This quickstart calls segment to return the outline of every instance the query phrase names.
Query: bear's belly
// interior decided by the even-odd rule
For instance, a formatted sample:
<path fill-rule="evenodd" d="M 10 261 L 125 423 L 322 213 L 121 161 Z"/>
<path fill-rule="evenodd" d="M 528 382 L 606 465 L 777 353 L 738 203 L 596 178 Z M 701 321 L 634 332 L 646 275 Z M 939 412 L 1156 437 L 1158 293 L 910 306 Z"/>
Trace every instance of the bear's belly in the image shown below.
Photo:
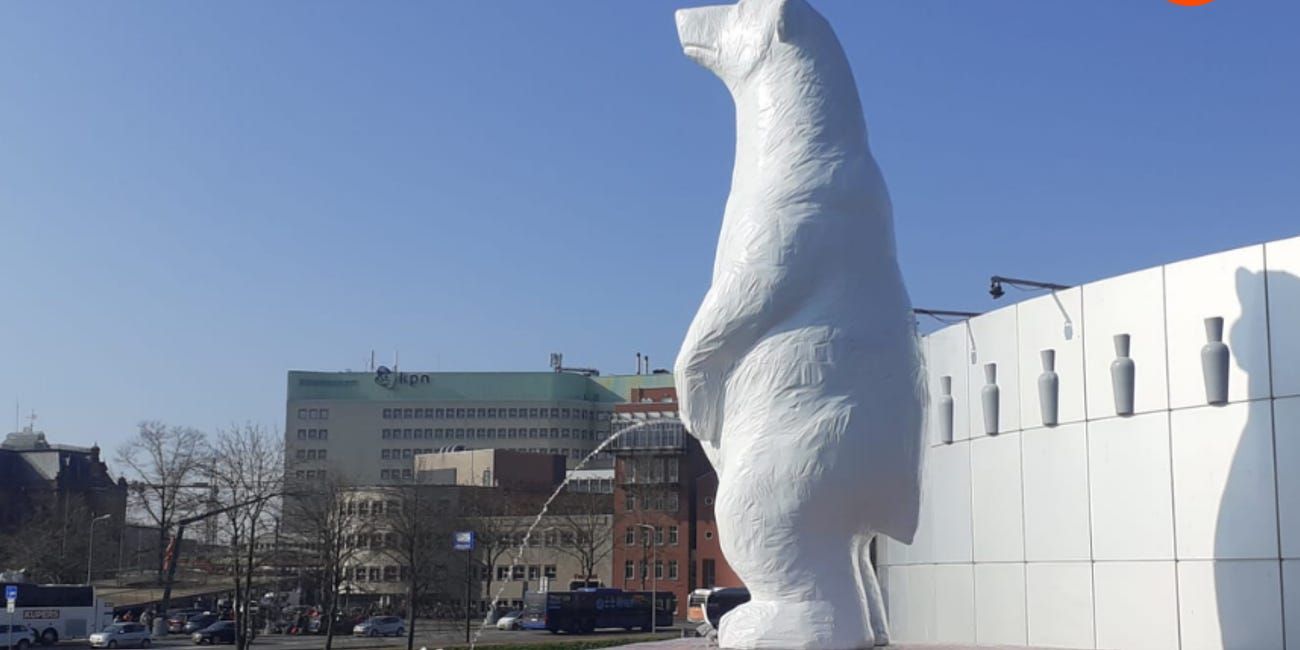
<path fill-rule="evenodd" d="M 787 500 L 779 509 L 794 513 L 811 506 L 803 516 L 832 519 L 818 525 L 859 525 L 852 522 L 869 522 L 873 529 L 901 538 L 909 538 L 916 522 L 907 504 L 919 502 L 919 464 L 922 441 L 923 395 L 916 337 L 908 330 L 867 335 L 829 326 L 805 326 L 770 335 L 752 349 L 727 379 L 720 449 L 730 487 L 763 491 L 782 485 L 795 485 L 796 490 L 775 490 Z M 893 496 L 882 502 L 881 493 Z"/>

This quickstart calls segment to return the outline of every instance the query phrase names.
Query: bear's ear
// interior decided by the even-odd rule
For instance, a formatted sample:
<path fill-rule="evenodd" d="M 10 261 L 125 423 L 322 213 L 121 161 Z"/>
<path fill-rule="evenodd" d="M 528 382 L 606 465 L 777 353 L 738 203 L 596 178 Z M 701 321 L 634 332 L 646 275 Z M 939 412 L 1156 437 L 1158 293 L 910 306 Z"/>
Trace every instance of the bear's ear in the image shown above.
<path fill-rule="evenodd" d="M 776 15 L 776 35 L 779 41 L 786 43 L 792 42 L 798 33 L 804 7 L 802 0 L 777 0 Z"/>

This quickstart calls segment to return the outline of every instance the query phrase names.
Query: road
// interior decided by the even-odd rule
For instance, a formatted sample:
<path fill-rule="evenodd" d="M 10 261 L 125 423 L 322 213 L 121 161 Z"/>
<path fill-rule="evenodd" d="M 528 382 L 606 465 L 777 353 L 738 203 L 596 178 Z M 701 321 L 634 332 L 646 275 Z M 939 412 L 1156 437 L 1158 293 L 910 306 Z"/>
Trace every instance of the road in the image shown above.
<path fill-rule="evenodd" d="M 629 642 L 647 640 L 649 634 L 642 632 L 595 633 L 578 637 L 561 634 L 556 636 L 547 632 L 526 630 L 508 631 L 486 628 L 478 638 L 478 644 L 486 646 L 504 643 L 518 643 L 527 642 L 538 643 L 615 638 L 628 638 Z M 425 647 L 431 650 L 447 646 L 464 645 L 464 628 L 452 629 L 445 625 L 439 625 L 430 631 L 423 631 L 417 626 L 415 648 Z M 254 642 L 254 646 L 287 650 L 306 650 L 323 648 L 324 636 L 260 635 Z M 369 638 L 340 635 L 335 637 L 333 647 L 342 650 L 376 649 L 381 650 L 405 648 L 406 637 Z M 188 635 L 173 634 L 164 639 L 156 639 L 153 643 L 154 648 L 185 647 L 194 647 Z M 660 632 L 659 638 L 679 637 L 681 633 L 678 628 Z M 85 641 L 77 642 L 63 642 L 58 645 L 73 645 L 85 647 Z"/>

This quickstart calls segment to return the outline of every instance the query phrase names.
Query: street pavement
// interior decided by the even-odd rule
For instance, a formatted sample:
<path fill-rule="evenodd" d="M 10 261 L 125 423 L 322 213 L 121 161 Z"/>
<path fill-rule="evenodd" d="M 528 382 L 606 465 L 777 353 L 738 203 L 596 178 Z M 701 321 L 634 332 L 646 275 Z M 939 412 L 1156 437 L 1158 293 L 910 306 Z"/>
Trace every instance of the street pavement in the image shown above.
<path fill-rule="evenodd" d="M 595 633 L 578 637 L 563 634 L 555 635 L 545 631 L 526 630 L 504 631 L 490 627 L 483 630 L 476 645 L 488 646 L 505 643 L 533 642 L 537 643 L 614 638 L 628 638 L 630 643 L 646 639 L 648 635 L 642 632 Z M 464 626 L 454 629 L 444 623 L 423 630 L 417 625 L 415 639 L 415 648 L 425 648 L 432 650 L 449 646 L 463 646 L 465 642 Z M 254 642 L 253 646 L 289 650 L 323 649 L 325 639 L 323 635 L 300 636 L 296 635 L 259 635 Z M 406 637 L 354 637 L 350 635 L 336 635 L 332 646 L 341 650 L 360 650 L 364 649 L 393 650 L 406 647 Z M 166 638 L 153 640 L 153 648 L 194 647 L 189 635 L 173 634 Z M 660 636 L 680 636 L 680 630 L 660 631 Z M 78 642 L 72 641 L 59 644 L 86 647 L 85 640 Z"/>

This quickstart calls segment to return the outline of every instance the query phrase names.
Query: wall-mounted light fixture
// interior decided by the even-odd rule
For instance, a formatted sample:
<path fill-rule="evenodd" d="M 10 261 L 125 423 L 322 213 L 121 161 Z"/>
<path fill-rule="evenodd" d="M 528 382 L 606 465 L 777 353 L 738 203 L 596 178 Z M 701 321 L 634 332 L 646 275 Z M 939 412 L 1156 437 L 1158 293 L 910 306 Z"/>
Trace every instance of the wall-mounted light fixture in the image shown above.
<path fill-rule="evenodd" d="M 1005 293 L 1002 285 L 1005 284 L 1024 289 L 1028 288 L 1039 289 L 1044 289 L 1054 291 L 1072 288 L 1067 285 L 1012 278 L 995 275 L 991 277 L 989 293 L 995 299 L 1001 298 Z"/>

